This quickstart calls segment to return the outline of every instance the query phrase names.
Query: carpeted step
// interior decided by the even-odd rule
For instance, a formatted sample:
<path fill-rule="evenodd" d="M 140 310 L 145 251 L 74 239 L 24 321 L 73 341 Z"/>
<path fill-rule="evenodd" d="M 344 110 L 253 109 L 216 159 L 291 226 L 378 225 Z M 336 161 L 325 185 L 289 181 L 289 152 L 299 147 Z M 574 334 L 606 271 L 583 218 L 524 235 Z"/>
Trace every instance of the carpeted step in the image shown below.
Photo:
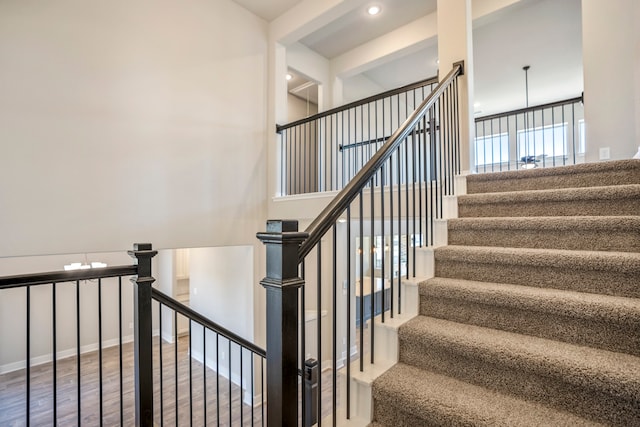
<path fill-rule="evenodd" d="M 640 159 L 624 160 L 582 164 L 549 168 L 539 168 L 527 170 L 511 171 L 506 171 L 494 173 L 476 174 L 467 176 L 467 194 L 532 190 L 585 187 L 632 184 L 640 184 Z"/>
<path fill-rule="evenodd" d="M 458 197 L 458 214 L 459 218 L 470 217 L 512 217 L 555 216 L 623 216 L 627 215 L 636 216 L 640 211 L 640 184 L 627 185 L 541 190 L 521 191 L 465 195 Z"/>
<path fill-rule="evenodd" d="M 374 411 L 374 422 L 371 426 L 384 427 L 457 426 L 594 426 L 599 424 L 571 414 L 451 378 L 401 363 L 398 363 L 375 381 L 373 387 Z"/>
<path fill-rule="evenodd" d="M 461 218 L 448 220 L 448 244 L 453 245 L 541 248 L 577 250 L 640 252 L 640 216 L 605 216 L 569 217 L 550 217 Z"/>
<path fill-rule="evenodd" d="M 640 358 L 634 356 L 534 337 L 422 316 L 417 316 L 399 329 L 400 351 L 400 362 L 502 392 L 530 400 L 600 422 L 623 426 L 640 425 Z"/>
<path fill-rule="evenodd" d="M 420 283 L 420 315 L 524 334 L 640 356 L 640 299 L 617 297 L 570 291 L 550 289 L 542 289 L 525 286 L 441 278 L 436 277 Z"/>
<path fill-rule="evenodd" d="M 551 249 L 508 248 L 473 246 L 446 246 L 435 249 L 435 276 L 439 277 L 521 285 L 543 288 L 563 289 L 600 294 L 636 298 L 640 298 L 640 253 L 589 251 L 572 251 Z"/>

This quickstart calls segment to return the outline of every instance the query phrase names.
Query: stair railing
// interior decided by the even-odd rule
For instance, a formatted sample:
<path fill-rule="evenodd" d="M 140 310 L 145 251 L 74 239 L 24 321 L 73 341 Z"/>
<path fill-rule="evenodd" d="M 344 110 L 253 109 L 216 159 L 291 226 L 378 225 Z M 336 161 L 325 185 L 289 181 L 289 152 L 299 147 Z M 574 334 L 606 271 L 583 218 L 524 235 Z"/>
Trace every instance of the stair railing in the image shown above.
<path fill-rule="evenodd" d="M 267 221 L 267 231 L 256 235 L 267 247 L 267 274 L 261 283 L 266 288 L 267 308 L 267 418 L 269 426 L 298 425 L 301 412 L 303 426 L 321 425 L 324 418 L 335 426 L 339 417 L 350 419 L 352 410 L 351 387 L 352 369 L 365 370 L 365 358 L 373 365 L 376 354 L 374 324 L 402 314 L 406 302 L 402 298 L 402 281 L 416 275 L 416 247 L 433 244 L 434 220 L 442 217 L 444 197 L 453 194 L 455 177 L 460 171 L 460 146 L 457 78 L 463 74 L 463 62 L 455 64 L 450 72 L 357 172 L 303 233 L 298 231 L 298 222 L 294 220 Z M 304 372 L 305 387 L 301 387 L 299 372 Z M 308 385 L 315 377 L 318 383 Z M 302 398 L 296 406 L 299 391 Z"/>
<path fill-rule="evenodd" d="M 42 273 L 0 277 L 0 298 L 4 301 L 24 302 L 24 307 L 15 306 L 4 318 L 24 312 L 24 368 L 0 375 L 0 425 L 56 425 L 74 422 L 78 425 L 135 425 L 139 426 L 205 424 L 214 420 L 218 423 L 264 425 L 265 351 L 152 287 L 152 259 L 157 253 L 150 244 L 136 244 L 130 254 L 135 260 L 134 264 Z M 184 318 L 188 324 L 188 334 L 182 334 L 177 325 Z M 123 278 L 130 278 L 133 288 L 123 287 Z M 74 342 L 69 344 L 67 336 L 74 328 Z M 125 333 L 127 321 L 134 337 Z M 13 317 L 18 329 L 22 319 Z M 21 409 L 11 402 L 25 402 Z M 10 341 L 6 337 L 1 337 L 3 344 Z"/>

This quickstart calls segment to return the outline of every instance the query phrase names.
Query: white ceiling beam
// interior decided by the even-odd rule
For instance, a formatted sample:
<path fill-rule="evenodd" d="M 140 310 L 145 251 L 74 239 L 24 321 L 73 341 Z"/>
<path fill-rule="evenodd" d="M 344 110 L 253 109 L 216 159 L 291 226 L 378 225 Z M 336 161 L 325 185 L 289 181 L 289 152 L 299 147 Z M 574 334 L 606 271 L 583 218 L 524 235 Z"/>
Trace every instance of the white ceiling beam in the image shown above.
<path fill-rule="evenodd" d="M 342 78 L 347 78 L 374 68 L 435 44 L 437 40 L 437 13 L 433 12 L 415 20 L 386 34 L 359 46 L 331 60 L 332 75 Z M 488 16 L 522 1 L 520 0 L 474 0 L 472 12 L 474 21 L 485 22 Z"/>
<path fill-rule="evenodd" d="M 369 0 L 304 0 L 270 23 L 269 28 L 269 33 L 271 40 L 285 45 L 297 42 L 306 36 L 323 27 L 354 9 L 366 3 Z"/>
<path fill-rule="evenodd" d="M 429 42 L 434 43 L 437 35 L 437 18 L 435 12 L 417 19 L 382 36 L 361 45 L 331 60 L 333 75 L 343 78 L 347 78 L 416 51 L 429 45 Z"/>

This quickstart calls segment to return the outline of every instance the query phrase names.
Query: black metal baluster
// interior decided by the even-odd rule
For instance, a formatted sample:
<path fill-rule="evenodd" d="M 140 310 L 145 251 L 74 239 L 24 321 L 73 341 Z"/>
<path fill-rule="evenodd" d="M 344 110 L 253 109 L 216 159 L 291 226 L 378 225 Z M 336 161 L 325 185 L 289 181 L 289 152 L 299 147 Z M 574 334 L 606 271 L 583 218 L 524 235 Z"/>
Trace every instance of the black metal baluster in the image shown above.
<path fill-rule="evenodd" d="M 345 160 L 344 151 L 344 147 L 342 151 L 342 186 L 340 186 L 340 190 L 344 187 L 345 180 L 345 176 L 347 172 L 345 165 L 347 163 Z M 342 142 L 342 148 L 345 144 L 344 143 L 344 111 L 342 111 L 341 116 L 342 122 L 342 126 L 340 126 L 340 133 L 342 134 L 342 138 L 340 139 Z M 336 136 L 338 130 L 336 125 Z M 336 143 L 338 142 L 336 139 Z"/>
<path fill-rule="evenodd" d="M 562 123 L 565 123 L 565 107 L 563 104 L 562 109 Z M 566 132 L 563 132 L 563 145 L 566 146 Z M 573 148 L 574 158 L 575 160 L 575 140 L 573 143 Z M 566 156 L 563 156 L 563 165 L 566 165 Z M 572 125 L 575 126 L 575 123 Z"/>
<path fill-rule="evenodd" d="M 410 264 L 410 244 L 409 221 L 409 171 L 408 160 L 409 142 L 407 137 L 403 142 L 405 155 L 405 180 L 406 178 L 405 187 L 405 224 L 406 258 L 406 278 L 408 281 L 410 274 L 409 270 Z"/>
<path fill-rule="evenodd" d="M 544 110 L 545 109 L 541 109 L 541 118 L 542 144 L 543 150 L 542 148 L 542 153 L 543 167 L 546 167 L 546 150 L 545 131 Z M 555 152 L 553 154 L 555 157 Z M 552 126 L 552 130 L 553 132 L 553 128 Z"/>
<path fill-rule="evenodd" d="M 326 115 L 325 117 L 317 120 L 316 125 L 317 137 L 316 142 L 316 146 L 318 153 L 318 158 L 314 163 L 316 166 L 318 183 L 316 187 L 316 191 L 324 191 L 323 170 L 322 164 L 326 169 L 326 159 L 324 159 L 323 154 L 326 158 L 326 140 L 323 144 L 322 135 L 322 121 L 324 118 L 326 126 Z M 324 146 L 325 150 L 323 152 L 323 147 Z"/>
<path fill-rule="evenodd" d="M 499 137 L 498 135 L 500 147 L 499 153 L 500 159 L 500 171 L 502 171 L 502 165 L 503 161 L 502 154 L 502 147 L 503 149 L 502 142 L 503 144 L 502 137 L 502 118 L 498 118 L 498 131 Z"/>
<path fill-rule="evenodd" d="M 322 273 L 321 275 L 322 267 L 321 246 L 321 242 L 318 242 L 317 247 L 317 311 L 316 315 L 317 325 L 317 352 L 318 374 L 318 387 L 317 402 L 318 426 L 321 427 L 322 392 L 321 387 L 322 381 L 321 377 L 322 369 L 322 343 L 321 339 L 322 335 L 321 323 L 322 319 Z"/>
<path fill-rule="evenodd" d="M 512 170 L 510 169 L 511 163 L 511 152 L 512 152 L 511 148 L 511 144 L 510 123 L 510 117 L 506 117 L 506 131 L 507 135 L 508 153 L 508 157 L 507 170 Z"/>
<path fill-rule="evenodd" d="M 393 196 L 394 192 L 393 185 L 393 152 L 389 159 L 389 198 L 390 220 L 389 218 L 390 226 L 390 270 L 389 274 L 390 278 L 390 317 L 394 319 L 394 240 L 394 209 Z"/>
<path fill-rule="evenodd" d="M 30 380 L 31 372 L 31 347 L 30 343 L 31 337 L 30 331 L 31 332 L 30 316 L 31 306 L 30 296 L 31 292 L 31 286 L 27 284 L 26 289 L 26 422 L 28 427 L 30 424 L 30 410 L 31 388 Z"/>
<path fill-rule="evenodd" d="M 160 423 L 161 427 L 164 425 L 163 414 L 164 405 L 163 398 L 163 353 L 162 348 L 163 340 L 162 336 L 163 332 L 162 321 L 162 303 L 158 303 L 158 311 L 159 333 L 159 375 L 160 397 Z"/>
<path fill-rule="evenodd" d="M 255 357 L 253 352 L 251 352 L 251 426 L 255 426 Z"/>
<path fill-rule="evenodd" d="M 439 137 L 437 141 L 438 149 L 438 182 L 439 194 L 437 200 L 439 200 L 440 211 L 439 212 L 439 218 L 443 218 L 443 146 L 443 128 L 442 124 L 444 117 L 442 110 L 444 108 L 440 102 L 438 102 L 439 116 L 441 124 L 441 128 L 439 133 Z"/>
<path fill-rule="evenodd" d="M 206 334 L 207 330 L 204 325 L 202 325 L 203 333 L 203 343 L 202 341 L 203 349 L 203 354 L 202 358 L 203 362 L 203 414 L 204 418 L 203 425 L 206 426 L 207 424 L 207 373 L 206 360 L 207 362 L 206 355 Z"/>
<path fill-rule="evenodd" d="M 303 193 L 307 193 L 307 180 L 310 174 L 310 171 L 308 166 L 309 158 L 307 154 L 307 145 L 308 143 L 307 136 L 308 133 L 310 137 L 310 127 L 309 123 L 305 123 L 304 126 L 303 152 L 302 165 L 303 171 L 302 169 L 303 177 Z"/>
<path fill-rule="evenodd" d="M 419 134 L 418 143 L 418 156 L 417 160 L 418 164 L 418 183 L 419 187 L 418 196 L 418 216 L 419 220 L 418 223 L 419 227 L 420 243 L 420 247 L 423 247 L 424 236 L 423 231 L 422 200 L 422 183 L 424 178 L 423 161 L 423 143 L 426 136 L 426 131 L 425 120 L 426 115 L 425 114 L 419 122 L 418 127 L 420 129 L 420 122 L 422 123 L 422 128 Z M 424 86 L 422 86 L 422 98 L 424 101 Z"/>
<path fill-rule="evenodd" d="M 100 425 L 103 426 L 103 365 L 102 338 L 102 281 L 99 277 L 98 282 L 98 329 L 99 365 L 99 409 Z"/>
<path fill-rule="evenodd" d="M 417 134 L 414 127 L 411 144 L 412 154 L 411 158 L 412 176 L 412 235 L 413 249 L 412 247 L 413 255 L 413 261 L 412 265 L 413 273 L 413 277 L 417 276 L 416 275 L 416 244 L 415 240 L 416 220 L 416 162 L 416 140 Z"/>
<path fill-rule="evenodd" d="M 336 267 L 337 263 L 337 226 L 334 222 L 333 228 L 333 238 L 332 242 L 333 248 L 332 273 L 333 296 L 333 316 L 332 323 L 333 327 L 332 331 L 333 341 L 332 368 L 332 413 L 333 427 L 336 427 L 336 423 L 337 389 L 336 391 L 337 385 L 337 271 Z M 320 381 L 319 388 L 321 385 Z"/>
<path fill-rule="evenodd" d="M 52 285 L 52 330 L 53 334 L 52 349 L 52 360 L 53 374 L 52 378 L 53 384 L 53 393 L 52 397 L 53 401 L 53 426 L 57 425 L 57 330 L 56 307 L 56 284 L 55 281 Z"/>
<path fill-rule="evenodd" d="M 358 247 L 359 255 L 359 275 L 360 307 L 360 371 L 362 372 L 364 368 L 364 283 L 364 265 L 363 222 L 363 193 L 361 189 L 359 196 L 359 249 Z"/>
<path fill-rule="evenodd" d="M 77 333 L 76 337 L 77 355 L 76 353 L 77 377 L 77 402 L 78 422 L 78 426 L 81 426 L 81 353 L 80 322 L 80 281 L 76 281 L 76 326 L 77 324 L 76 333 Z"/>
<path fill-rule="evenodd" d="M 423 172 L 422 178 L 424 181 L 424 218 L 421 213 L 421 223 L 424 219 L 424 240 L 426 245 L 429 246 L 429 241 L 430 231 L 427 223 L 428 211 L 428 199 L 429 189 L 428 168 L 428 150 L 427 139 L 433 130 L 431 128 L 427 129 L 427 115 L 431 116 L 431 110 L 430 108 L 423 118 L 423 128 L 424 130 L 422 142 L 422 151 L 423 153 L 421 159 L 422 163 L 421 168 Z M 422 203 L 421 208 L 422 210 Z"/>
<path fill-rule="evenodd" d="M 220 375 L 219 362 L 220 357 L 219 346 L 219 335 L 220 334 L 216 333 L 216 397 L 217 395 L 216 402 L 216 410 L 217 426 L 220 427 L 220 383 L 219 379 Z M 263 391 L 262 399 L 264 405 L 264 393 Z M 264 413 L 263 418 L 264 420 Z"/>
<path fill-rule="evenodd" d="M 120 275 L 118 278 L 118 318 L 119 324 L 118 328 L 119 342 L 119 376 L 120 404 L 120 426 L 123 427 L 124 425 L 124 412 L 123 389 L 123 346 L 122 305 L 122 278 Z"/>
<path fill-rule="evenodd" d="M 239 391 L 240 395 L 239 403 L 240 409 L 240 423 L 241 427 L 244 423 L 243 408 L 243 352 L 243 347 L 240 345 L 238 345 L 240 354 L 240 389 Z M 206 427 L 206 422 L 205 425 Z"/>
<path fill-rule="evenodd" d="M 261 357 L 261 410 L 261 426 L 264 427 L 264 404 L 265 400 L 264 389 L 264 358 Z"/>
<path fill-rule="evenodd" d="M 398 214 L 397 221 L 398 235 L 398 281 L 398 314 L 401 315 L 401 289 L 402 273 L 401 269 L 402 255 L 401 245 L 402 241 L 402 226 L 401 221 L 402 209 L 402 205 L 401 178 L 401 156 L 400 145 L 397 150 L 396 156 L 397 162 L 397 178 L 398 182 L 397 186 L 398 194 Z"/>
<path fill-rule="evenodd" d="M 375 281 L 374 258 L 375 245 L 374 212 L 375 203 L 373 179 L 372 177 L 370 184 L 371 188 L 370 199 L 370 234 L 369 261 L 371 297 L 371 322 L 370 324 L 371 328 L 370 332 L 371 338 L 370 342 L 371 350 L 371 363 L 374 364 L 374 337 L 375 315 L 376 315 L 375 308 Z"/>
<path fill-rule="evenodd" d="M 232 372 L 231 341 L 232 340 L 228 339 L 228 384 L 229 400 L 228 398 L 229 406 L 229 426 L 233 425 L 232 420 L 232 415 L 233 411 L 232 406 L 232 381 L 231 376 L 232 378 Z"/>
<path fill-rule="evenodd" d="M 556 127 L 555 118 L 555 107 L 552 107 L 551 110 L 552 119 L 551 117 L 552 129 L 552 139 L 553 161 L 553 165 L 555 168 L 556 164 L 556 161 L 555 156 L 556 158 L 555 145 L 555 125 Z M 564 158 L 566 154 L 566 150 L 564 146 L 563 148 L 563 158 Z"/>
<path fill-rule="evenodd" d="M 293 158 L 294 168 L 292 175 L 293 175 L 292 180 L 292 185 L 291 194 L 299 194 L 298 171 L 298 147 L 300 143 L 300 139 L 298 136 L 298 132 L 299 126 L 295 126 L 294 131 L 293 150 L 294 154 Z"/>
<path fill-rule="evenodd" d="M 174 368 L 175 384 L 175 425 L 178 426 L 179 422 L 179 414 L 178 395 L 179 397 L 178 388 L 178 383 L 179 379 L 178 372 L 179 365 L 178 352 L 178 322 L 177 311 L 174 310 L 174 350 L 175 364 Z"/>
<path fill-rule="evenodd" d="M 382 289 L 381 302 L 382 306 L 381 313 L 381 320 L 383 324 L 385 321 L 385 310 L 386 312 L 385 295 L 386 291 L 385 286 L 386 282 L 385 269 L 385 243 L 386 239 L 385 230 L 385 211 L 384 196 L 386 179 L 385 174 L 385 163 L 381 167 L 381 189 L 380 193 L 381 197 L 381 245 L 382 247 L 377 250 L 381 250 L 381 256 L 382 262 L 381 273 Z"/>
<path fill-rule="evenodd" d="M 573 159 L 573 164 L 576 164 L 576 152 L 575 147 L 576 143 L 575 132 L 575 103 L 571 103 L 572 113 L 572 118 L 571 123 L 573 124 L 572 127 L 572 131 Z M 564 119 L 563 122 L 564 124 Z"/>
<path fill-rule="evenodd" d="M 304 372 L 304 365 L 306 358 L 306 292 L 306 285 L 300 288 L 300 316 L 301 320 L 300 327 L 300 352 L 301 350 L 299 365 L 300 372 Z M 301 386 L 301 393 L 302 397 L 301 404 L 301 414 L 306 414 L 306 391 L 304 386 Z M 303 259 L 300 264 L 300 277 L 304 282 L 305 278 L 305 273 L 306 259 Z"/>
<path fill-rule="evenodd" d="M 347 393 L 346 400 L 347 419 L 350 419 L 350 405 L 351 367 L 351 303 L 352 299 L 351 292 L 351 216 L 351 203 L 347 207 L 347 241 L 346 250 L 347 280 L 346 329 L 346 343 L 347 347 L 346 352 L 346 369 L 347 373 L 346 386 Z"/>
<path fill-rule="evenodd" d="M 190 426 L 194 425 L 193 424 L 193 383 L 193 376 L 192 361 L 193 357 L 192 346 L 192 321 L 188 318 L 189 324 L 189 341 L 188 346 L 189 352 L 188 350 L 189 364 L 189 400 L 190 422 Z"/>
<path fill-rule="evenodd" d="M 483 139 L 482 137 L 483 145 L 483 154 L 484 172 L 486 172 L 486 167 L 487 163 L 486 158 L 487 149 L 486 145 L 487 141 L 486 126 L 486 120 L 482 120 L 483 135 Z"/>

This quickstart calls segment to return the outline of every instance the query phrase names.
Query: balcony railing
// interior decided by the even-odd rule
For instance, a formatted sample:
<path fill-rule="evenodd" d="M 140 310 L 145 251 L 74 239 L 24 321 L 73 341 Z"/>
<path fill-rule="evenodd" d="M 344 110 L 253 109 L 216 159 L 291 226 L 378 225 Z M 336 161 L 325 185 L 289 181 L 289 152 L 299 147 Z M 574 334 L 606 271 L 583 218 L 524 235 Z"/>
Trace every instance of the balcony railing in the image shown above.
<path fill-rule="evenodd" d="M 533 168 L 538 167 L 550 167 L 584 162 L 585 142 L 583 98 L 581 96 L 552 103 L 481 117 L 475 118 L 475 168 L 479 173 Z"/>
<path fill-rule="evenodd" d="M 432 90 L 438 82 L 436 76 L 419 82 L 386 92 L 314 115 L 308 118 L 276 127 L 280 137 L 280 163 L 281 169 L 279 191 L 280 195 L 291 195 L 318 192 L 340 190 L 350 181 L 386 141 L 394 129 L 398 128 Z M 401 172 L 401 182 L 407 181 L 406 170 Z M 425 132 L 424 127 L 415 132 Z"/>
<path fill-rule="evenodd" d="M 17 329 L 24 328 L 24 360 L 14 371 L 0 375 L 0 425 L 118 425 L 122 426 L 203 425 L 264 425 L 266 421 L 263 402 L 266 388 L 265 351 L 152 287 L 151 260 L 156 253 L 149 244 L 137 244 L 129 253 L 137 262 L 133 265 L 0 277 L 0 299 L 11 302 L 12 309 L 1 313 L 3 321 L 11 321 Z M 188 334 L 179 333 L 177 326 L 182 317 L 189 322 Z M 0 336 L 4 350 L 16 344 L 6 337 Z M 133 328 L 133 337 L 124 331 Z"/>

